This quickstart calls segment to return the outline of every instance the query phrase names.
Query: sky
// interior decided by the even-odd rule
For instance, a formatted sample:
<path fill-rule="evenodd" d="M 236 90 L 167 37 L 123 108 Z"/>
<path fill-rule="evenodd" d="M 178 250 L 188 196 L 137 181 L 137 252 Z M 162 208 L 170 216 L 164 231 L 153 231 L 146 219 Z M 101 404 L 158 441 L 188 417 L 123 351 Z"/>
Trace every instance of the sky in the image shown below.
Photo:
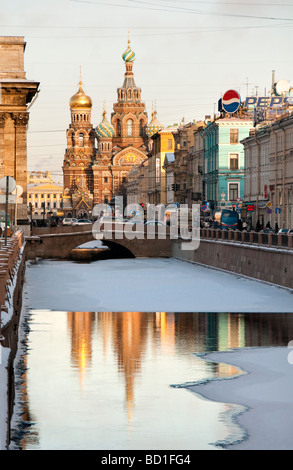
<path fill-rule="evenodd" d="M 40 94 L 30 109 L 30 119 L 28 133 L 28 171 L 37 170 L 50 171 L 55 181 L 63 182 L 62 167 L 66 143 L 66 131 L 70 123 L 69 99 L 76 93 L 81 72 L 85 92 L 93 99 L 92 123 L 95 128 L 100 122 L 104 105 L 109 119 L 117 98 L 117 90 L 123 83 L 125 67 L 121 54 L 126 50 L 129 33 L 132 48 L 136 55 L 133 69 L 137 86 L 142 89 L 142 97 L 150 122 L 152 110 L 156 107 L 158 119 L 165 126 L 204 119 L 206 115 L 212 115 L 217 112 L 217 104 L 224 92 L 232 88 L 239 92 L 243 101 L 247 96 L 268 94 L 271 88 L 273 69 L 277 81 L 283 79 L 293 83 L 293 65 L 290 48 L 293 24 L 293 0 L 256 0 L 210 0 L 206 1 L 188 0 L 25 0 L 9 0 L 1 10 L 0 26 L 2 36 L 23 36 L 26 42 L 25 57 L 26 78 L 40 82 Z"/>

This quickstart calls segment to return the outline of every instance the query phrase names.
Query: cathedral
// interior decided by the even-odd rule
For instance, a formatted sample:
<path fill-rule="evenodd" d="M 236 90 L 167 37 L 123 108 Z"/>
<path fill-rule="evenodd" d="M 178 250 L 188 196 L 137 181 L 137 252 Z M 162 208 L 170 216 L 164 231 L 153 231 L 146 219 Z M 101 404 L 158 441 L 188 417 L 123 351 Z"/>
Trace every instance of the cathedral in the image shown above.
<path fill-rule="evenodd" d="M 141 100 L 141 89 L 137 87 L 134 79 L 133 66 L 135 55 L 130 46 L 130 40 L 128 40 L 128 46 L 122 57 L 126 68 L 122 85 L 117 91 L 117 101 L 113 106 L 113 111 L 109 120 L 104 109 L 100 124 L 93 128 L 91 121 L 92 100 L 84 91 L 81 79 L 77 93 L 71 97 L 69 104 L 71 113 L 71 122 L 67 131 L 67 147 L 65 153 L 63 167 L 64 182 L 63 207 L 65 217 L 90 218 L 94 205 L 102 203 L 109 203 L 115 195 L 123 195 L 124 187 L 128 174 L 134 165 L 139 165 L 147 159 L 151 147 L 150 138 L 154 130 L 153 121 L 148 126 L 148 118 L 145 105 Z"/>

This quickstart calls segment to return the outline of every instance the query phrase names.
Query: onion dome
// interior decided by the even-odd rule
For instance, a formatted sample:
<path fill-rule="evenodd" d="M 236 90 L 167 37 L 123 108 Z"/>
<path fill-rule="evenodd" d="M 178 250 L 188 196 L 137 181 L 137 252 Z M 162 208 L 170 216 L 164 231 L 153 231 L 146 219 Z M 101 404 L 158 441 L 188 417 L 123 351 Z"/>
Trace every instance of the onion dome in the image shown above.
<path fill-rule="evenodd" d="M 111 123 L 110 123 L 106 117 L 106 111 L 104 111 L 103 114 L 103 118 L 101 123 L 96 127 L 96 131 L 99 137 L 106 138 L 112 138 L 114 135 L 114 128 Z"/>
<path fill-rule="evenodd" d="M 91 108 L 92 106 L 92 102 L 91 98 L 87 95 L 85 93 L 82 87 L 82 83 L 80 80 L 79 85 L 79 89 L 77 93 L 71 97 L 70 102 L 69 101 L 70 108 Z"/>
<path fill-rule="evenodd" d="M 126 50 L 123 54 L 122 57 L 125 62 L 134 62 L 135 58 L 135 53 L 131 50 L 130 45 L 130 40 L 128 40 L 128 46 Z"/>
<path fill-rule="evenodd" d="M 157 118 L 157 113 L 155 110 L 152 114 L 152 118 L 151 122 L 148 125 L 146 131 L 146 135 L 147 133 L 148 137 L 152 137 L 156 132 L 160 131 L 163 127 L 160 123 Z"/>

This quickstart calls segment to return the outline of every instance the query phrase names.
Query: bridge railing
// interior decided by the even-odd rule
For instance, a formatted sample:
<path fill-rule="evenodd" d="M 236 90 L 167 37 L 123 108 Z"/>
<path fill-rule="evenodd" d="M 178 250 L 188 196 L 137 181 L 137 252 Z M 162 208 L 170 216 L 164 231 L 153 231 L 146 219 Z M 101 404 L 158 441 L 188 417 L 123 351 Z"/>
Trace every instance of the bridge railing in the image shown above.
<path fill-rule="evenodd" d="M 226 241 L 236 243 L 254 244 L 259 245 L 271 247 L 280 248 L 293 249 L 293 234 L 277 234 L 272 232 L 266 233 L 262 231 L 258 232 L 252 231 L 224 230 L 212 228 L 201 228 L 201 239 L 210 239 Z"/>

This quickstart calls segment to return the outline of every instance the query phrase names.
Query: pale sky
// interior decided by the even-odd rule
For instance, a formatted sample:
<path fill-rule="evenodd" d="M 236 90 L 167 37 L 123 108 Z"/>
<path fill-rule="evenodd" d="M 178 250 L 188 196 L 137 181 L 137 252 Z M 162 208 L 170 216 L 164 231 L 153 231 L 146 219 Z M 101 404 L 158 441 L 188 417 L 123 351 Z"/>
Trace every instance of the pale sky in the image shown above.
<path fill-rule="evenodd" d="M 217 111 L 217 103 L 222 94 L 231 88 L 239 91 L 242 99 L 257 93 L 262 96 L 270 91 L 273 69 L 277 80 L 287 79 L 293 87 L 293 62 L 291 56 L 293 17 L 293 0 L 258 0 L 223 0 L 219 1 L 173 0 L 9 0 L 1 9 L 1 35 L 11 35 L 24 36 L 26 42 L 25 59 L 26 78 L 40 82 L 40 94 L 30 110 L 30 119 L 28 135 L 28 170 L 50 170 L 56 181 L 62 182 L 62 167 L 66 141 L 66 131 L 70 122 L 69 99 L 76 92 L 81 68 L 84 90 L 93 100 L 92 123 L 95 127 L 100 123 L 104 102 L 109 119 L 117 96 L 117 88 L 122 85 L 125 69 L 122 54 L 127 47 L 128 33 L 130 29 L 131 46 L 136 55 L 133 69 L 137 86 L 142 89 L 142 99 L 145 103 L 150 122 L 153 103 L 155 102 L 159 121 L 165 126 L 186 121 L 201 120 Z"/>

